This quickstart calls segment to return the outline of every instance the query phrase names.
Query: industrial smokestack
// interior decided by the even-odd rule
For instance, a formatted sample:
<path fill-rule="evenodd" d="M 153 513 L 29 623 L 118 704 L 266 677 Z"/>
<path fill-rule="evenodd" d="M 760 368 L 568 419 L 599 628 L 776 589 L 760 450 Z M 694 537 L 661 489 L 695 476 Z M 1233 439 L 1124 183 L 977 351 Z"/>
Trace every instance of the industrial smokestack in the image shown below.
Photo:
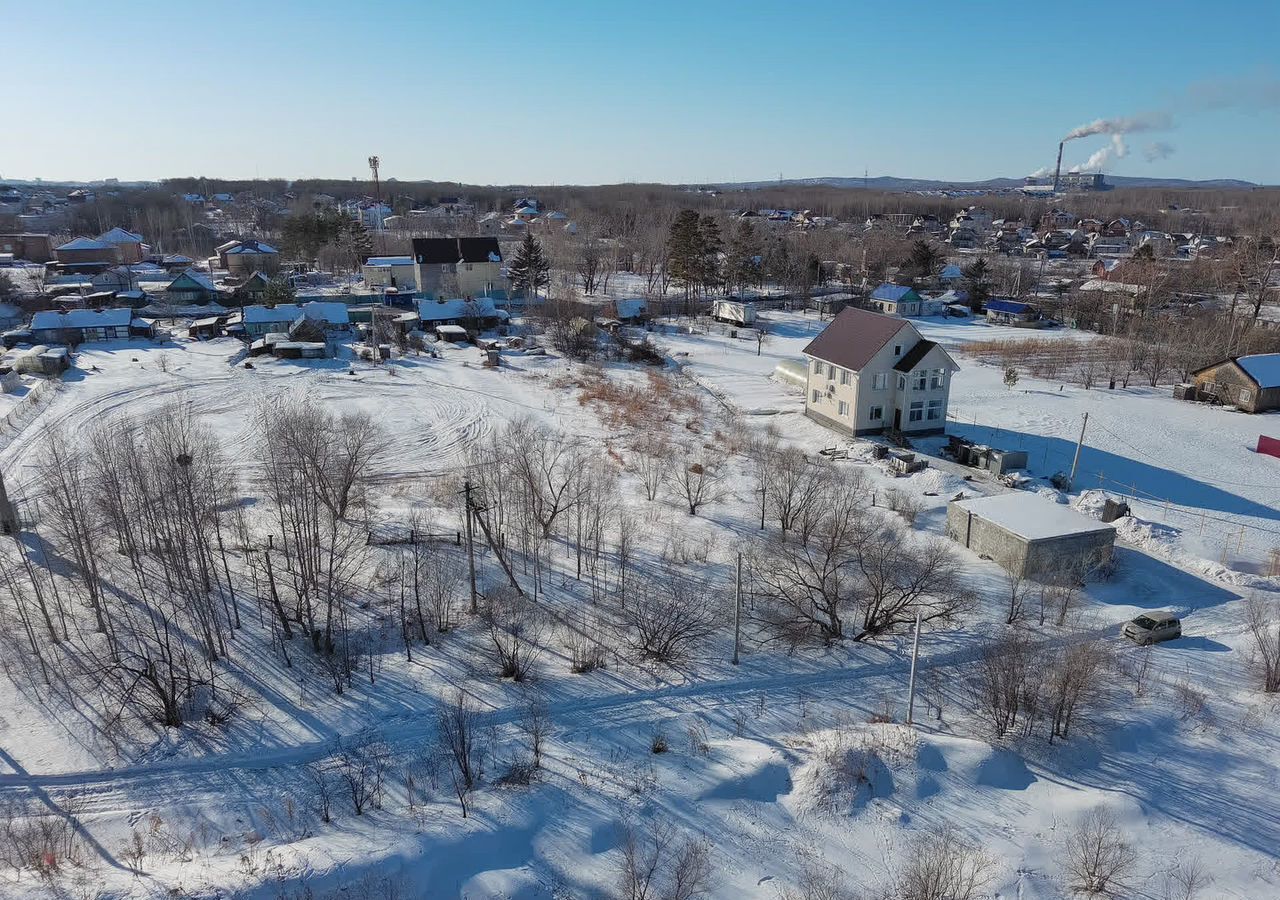
<path fill-rule="evenodd" d="M 1058 194 L 1060 179 L 1060 174 L 1062 158 L 1065 141 L 1060 142 L 1056 166 L 1053 186 L 1054 194 Z"/>

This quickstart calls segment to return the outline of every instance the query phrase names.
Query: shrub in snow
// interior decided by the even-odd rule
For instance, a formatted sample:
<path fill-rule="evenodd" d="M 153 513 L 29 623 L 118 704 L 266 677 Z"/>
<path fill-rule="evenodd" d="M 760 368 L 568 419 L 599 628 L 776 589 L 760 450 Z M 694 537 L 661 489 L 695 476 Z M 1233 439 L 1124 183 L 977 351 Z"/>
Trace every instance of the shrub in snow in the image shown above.
<path fill-rule="evenodd" d="M 651 737 L 650 745 L 651 753 L 658 754 L 666 753 L 669 748 L 669 743 L 665 733 L 660 730 L 655 730 Z"/>
<path fill-rule="evenodd" d="M 873 798 L 889 796 L 893 791 L 892 769 L 915 759 L 916 737 L 910 730 L 894 725 L 874 725 L 860 728 L 842 728 L 818 733 L 813 737 L 809 756 L 795 773 L 793 793 L 802 809 L 830 815 L 853 815 Z"/>
<path fill-rule="evenodd" d="M 973 900 L 990 880 L 993 860 L 979 848 L 965 840 L 953 826 L 946 825 L 913 838 L 903 856 L 904 861 L 898 871 L 890 896 L 896 900 Z"/>

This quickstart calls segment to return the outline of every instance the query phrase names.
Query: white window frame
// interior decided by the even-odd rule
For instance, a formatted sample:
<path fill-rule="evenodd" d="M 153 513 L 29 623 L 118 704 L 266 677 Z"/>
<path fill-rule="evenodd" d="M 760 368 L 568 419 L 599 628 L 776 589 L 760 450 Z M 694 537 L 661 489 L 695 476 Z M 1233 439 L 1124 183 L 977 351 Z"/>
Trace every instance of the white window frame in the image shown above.
<path fill-rule="evenodd" d="M 869 410 L 869 419 L 872 421 L 883 421 L 884 415 L 884 410 L 882 405 L 872 405 Z"/>
<path fill-rule="evenodd" d="M 888 373 L 882 372 L 874 375 L 873 382 L 873 388 L 877 390 L 883 390 L 887 388 L 888 380 Z"/>
<path fill-rule="evenodd" d="M 839 380 L 841 385 L 846 386 L 851 384 L 851 372 L 846 369 L 840 369 L 840 378 Z"/>
<path fill-rule="evenodd" d="M 902 344 L 894 344 L 894 357 L 896 358 L 901 356 L 902 352 Z"/>
<path fill-rule="evenodd" d="M 909 406 L 908 413 L 908 423 L 914 423 L 924 421 L 924 401 L 912 401 Z"/>
<path fill-rule="evenodd" d="M 812 398 L 811 402 L 816 404 L 820 401 L 822 394 L 821 389 L 813 389 L 812 394 Z"/>
<path fill-rule="evenodd" d="M 939 421 L 942 417 L 942 410 L 943 404 L 941 399 L 931 399 L 927 402 L 926 411 L 926 419 L 930 421 Z"/>
<path fill-rule="evenodd" d="M 815 359 L 813 362 L 813 374 L 820 376 L 823 372 L 823 361 Z"/>
<path fill-rule="evenodd" d="M 945 384 L 945 369 L 939 368 L 931 371 L 930 376 L 930 389 L 941 389 Z"/>
<path fill-rule="evenodd" d="M 928 383 L 928 370 L 921 369 L 912 373 L 913 381 L 913 390 L 918 391 L 923 391 L 927 389 Z"/>
<path fill-rule="evenodd" d="M 827 380 L 830 382 L 834 382 L 836 375 L 836 367 L 832 364 L 828 364 L 827 369 Z"/>
<path fill-rule="evenodd" d="M 907 388 L 907 378 L 905 374 L 900 374 L 898 377 L 898 389 L 901 391 L 905 391 Z"/>
<path fill-rule="evenodd" d="M 849 405 L 847 401 L 841 400 L 838 403 L 838 415 L 843 417 L 848 415 Z"/>

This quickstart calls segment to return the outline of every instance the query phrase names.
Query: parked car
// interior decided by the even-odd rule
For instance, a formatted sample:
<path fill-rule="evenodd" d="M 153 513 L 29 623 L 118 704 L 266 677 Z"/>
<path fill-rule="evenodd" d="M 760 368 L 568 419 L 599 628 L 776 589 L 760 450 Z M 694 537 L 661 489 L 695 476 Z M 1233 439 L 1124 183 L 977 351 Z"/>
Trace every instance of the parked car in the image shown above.
<path fill-rule="evenodd" d="M 1145 645 L 1178 638 L 1182 635 L 1181 621 L 1171 613 L 1166 611 L 1152 611 L 1143 613 L 1126 623 L 1122 630 L 1123 636 L 1141 645 Z"/>

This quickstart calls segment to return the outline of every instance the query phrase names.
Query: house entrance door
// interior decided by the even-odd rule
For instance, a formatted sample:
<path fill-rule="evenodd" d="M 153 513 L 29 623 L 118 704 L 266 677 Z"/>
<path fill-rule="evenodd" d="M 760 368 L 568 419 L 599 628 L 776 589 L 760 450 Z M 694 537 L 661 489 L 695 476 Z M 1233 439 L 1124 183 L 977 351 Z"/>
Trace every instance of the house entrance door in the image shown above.
<path fill-rule="evenodd" d="M 895 407 L 893 423 L 894 430 L 899 431 L 901 430 L 901 409 Z"/>

